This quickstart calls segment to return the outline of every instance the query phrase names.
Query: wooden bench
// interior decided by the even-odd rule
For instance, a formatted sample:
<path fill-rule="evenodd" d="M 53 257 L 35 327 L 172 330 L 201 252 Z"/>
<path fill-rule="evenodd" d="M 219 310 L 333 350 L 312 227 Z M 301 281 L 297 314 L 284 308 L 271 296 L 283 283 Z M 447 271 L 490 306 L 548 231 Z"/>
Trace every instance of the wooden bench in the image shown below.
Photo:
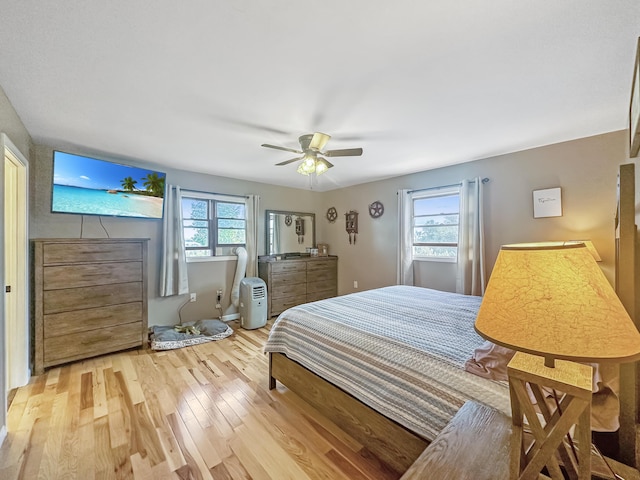
<path fill-rule="evenodd" d="M 433 479 L 444 480 L 497 480 L 509 478 L 509 469 L 511 425 L 511 419 L 497 410 L 468 400 L 460 409 L 455 416 L 418 458 L 401 478 L 401 480 Z"/>
<path fill-rule="evenodd" d="M 401 478 L 401 480 L 422 480 L 427 479 L 450 480 L 494 480 L 509 479 L 511 419 L 498 410 L 468 400 L 460 409 L 454 417 L 435 439 L 422 453 Z M 592 458 L 592 479 L 602 480 L 615 479 L 608 471 L 609 467 L 624 480 L 640 480 L 640 473 L 636 469 L 605 457 L 606 461 L 594 454 Z M 550 478 L 540 474 L 541 479 Z"/>

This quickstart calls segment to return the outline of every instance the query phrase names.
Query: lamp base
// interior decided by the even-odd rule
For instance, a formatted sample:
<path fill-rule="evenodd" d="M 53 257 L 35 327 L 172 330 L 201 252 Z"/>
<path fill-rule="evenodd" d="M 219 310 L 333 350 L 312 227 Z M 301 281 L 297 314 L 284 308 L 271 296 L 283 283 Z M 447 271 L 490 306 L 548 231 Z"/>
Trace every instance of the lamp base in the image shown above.
<path fill-rule="evenodd" d="M 586 480 L 591 479 L 591 436 L 590 427 L 592 384 L 592 367 L 570 361 L 556 360 L 553 368 L 545 366 L 545 358 L 521 352 L 517 352 L 507 366 L 508 371 L 511 401 L 513 429 L 511 448 L 510 475 L 512 479 L 536 479 L 545 466 L 551 478 L 561 480 L 565 478 L 560 467 L 560 461 L 571 479 Z M 545 400 L 544 388 L 551 389 L 559 395 L 555 407 L 549 407 Z M 565 437 L 570 438 L 570 430 L 575 425 L 575 441 L 564 442 Z M 525 441 L 525 428 L 530 431 L 533 442 Z M 527 388 L 528 384 L 539 410 L 537 412 Z M 544 419 L 542 423 L 538 414 Z"/>

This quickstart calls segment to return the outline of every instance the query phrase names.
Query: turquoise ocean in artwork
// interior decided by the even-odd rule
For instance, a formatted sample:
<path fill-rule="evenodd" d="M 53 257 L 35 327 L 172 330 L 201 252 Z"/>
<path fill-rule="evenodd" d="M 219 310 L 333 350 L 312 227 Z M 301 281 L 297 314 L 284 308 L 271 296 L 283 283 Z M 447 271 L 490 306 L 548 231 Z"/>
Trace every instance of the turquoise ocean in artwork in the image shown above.
<path fill-rule="evenodd" d="M 109 193 L 105 190 L 88 189 L 86 188 L 54 184 L 52 211 L 62 213 L 83 213 L 97 215 L 161 218 L 163 201 L 161 198 L 140 195 L 133 193 L 125 192 Z"/>

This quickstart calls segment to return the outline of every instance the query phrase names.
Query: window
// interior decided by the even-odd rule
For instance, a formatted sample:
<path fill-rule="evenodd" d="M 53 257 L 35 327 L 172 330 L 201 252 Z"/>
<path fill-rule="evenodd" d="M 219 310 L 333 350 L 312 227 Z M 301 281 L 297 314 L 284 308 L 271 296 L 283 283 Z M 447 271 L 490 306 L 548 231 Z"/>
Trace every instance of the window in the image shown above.
<path fill-rule="evenodd" d="M 203 194 L 194 192 L 184 192 L 182 199 L 183 231 L 187 258 L 232 255 L 235 247 L 246 245 L 246 207 L 244 201 L 237 202 L 233 197 L 226 198 L 220 195 Z"/>
<path fill-rule="evenodd" d="M 412 200 L 413 234 L 413 257 L 415 258 L 457 260 L 459 227 L 460 197 L 459 187 L 454 192 L 450 189 L 445 192 L 441 191 L 429 194 L 414 196 Z"/>

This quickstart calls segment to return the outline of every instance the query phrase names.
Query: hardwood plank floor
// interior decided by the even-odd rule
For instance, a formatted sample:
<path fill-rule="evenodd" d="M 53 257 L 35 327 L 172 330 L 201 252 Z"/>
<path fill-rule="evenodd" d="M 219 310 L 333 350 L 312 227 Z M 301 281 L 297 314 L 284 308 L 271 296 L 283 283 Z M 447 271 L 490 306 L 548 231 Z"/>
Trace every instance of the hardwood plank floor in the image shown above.
<path fill-rule="evenodd" d="M 53 368 L 12 393 L 8 415 L 8 434 L 0 451 L 0 476 L 3 480 L 30 479 L 192 479 L 205 480 L 264 479 L 387 480 L 399 478 L 403 472 L 395 472 L 375 458 L 356 441 L 280 384 L 275 391 L 268 391 L 268 357 L 261 352 L 272 322 L 264 328 L 250 331 L 239 328 L 232 322 L 236 333 L 224 340 L 172 351 L 133 350 Z"/>

